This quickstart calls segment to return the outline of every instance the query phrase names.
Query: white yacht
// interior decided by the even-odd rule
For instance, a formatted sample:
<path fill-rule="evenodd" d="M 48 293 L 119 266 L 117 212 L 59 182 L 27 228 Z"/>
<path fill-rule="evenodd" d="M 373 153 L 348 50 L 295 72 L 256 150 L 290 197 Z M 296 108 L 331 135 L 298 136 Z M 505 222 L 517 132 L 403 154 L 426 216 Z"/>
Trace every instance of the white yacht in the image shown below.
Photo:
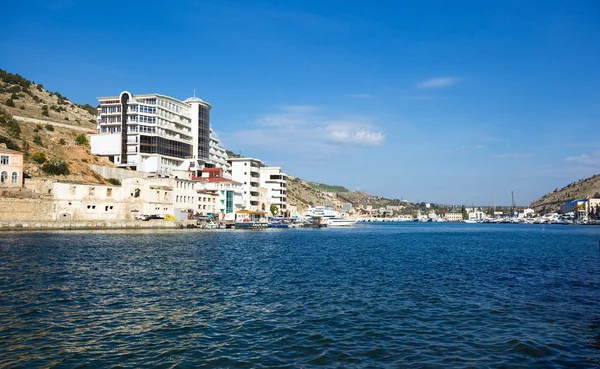
<path fill-rule="evenodd" d="M 340 216 L 339 212 L 338 212 L 327 206 L 315 206 L 310 208 L 302 215 L 305 217 L 322 217 L 329 227 L 345 227 L 352 226 L 356 223 L 355 219 Z"/>

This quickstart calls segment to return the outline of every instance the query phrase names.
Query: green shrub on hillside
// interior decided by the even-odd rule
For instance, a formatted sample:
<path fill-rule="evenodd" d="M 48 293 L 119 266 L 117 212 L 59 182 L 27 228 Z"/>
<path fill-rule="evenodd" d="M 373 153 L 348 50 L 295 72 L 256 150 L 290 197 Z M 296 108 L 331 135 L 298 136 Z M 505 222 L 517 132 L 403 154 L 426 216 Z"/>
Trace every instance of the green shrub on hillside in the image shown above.
<path fill-rule="evenodd" d="M 18 74 L 15 74 L 9 73 L 2 69 L 0 69 L 0 78 L 3 82 L 14 85 L 18 85 L 22 87 L 27 88 L 31 85 L 31 81 L 28 80 Z"/>
<path fill-rule="evenodd" d="M 54 128 L 52 124 L 46 124 L 45 127 L 46 130 L 49 131 L 54 131 Z"/>
<path fill-rule="evenodd" d="M 5 105 L 11 107 L 15 107 L 15 105 L 14 101 L 10 98 L 8 100 L 7 98 Z"/>
<path fill-rule="evenodd" d="M 119 179 L 115 178 L 110 178 L 108 179 L 109 183 L 110 183 L 116 186 L 120 186 L 121 185 L 121 181 Z"/>
<path fill-rule="evenodd" d="M 16 85 L 9 87 L 6 91 L 10 93 L 17 93 L 21 92 L 21 87 L 17 85 Z"/>
<path fill-rule="evenodd" d="M 67 142 L 66 141 L 64 138 L 60 138 L 59 143 L 61 145 L 66 145 Z"/>
<path fill-rule="evenodd" d="M 32 159 L 37 162 L 37 163 L 42 164 L 46 161 L 46 155 L 45 153 L 40 151 L 33 154 Z"/>
<path fill-rule="evenodd" d="M 43 146 L 43 144 L 40 136 L 38 135 L 34 135 L 33 140 L 34 143 L 40 146 Z"/>
<path fill-rule="evenodd" d="M 0 136 L 0 143 L 2 143 L 6 144 L 7 148 L 11 150 L 21 151 L 18 145 L 15 142 L 8 138 L 3 136 Z"/>
<path fill-rule="evenodd" d="M 19 109 L 21 110 L 25 110 L 25 106 L 23 105 L 21 105 Z"/>
<path fill-rule="evenodd" d="M 42 166 L 42 170 L 46 173 L 52 175 L 64 175 L 69 174 L 68 167 L 67 163 L 62 159 L 53 159 L 46 163 Z"/>
<path fill-rule="evenodd" d="M 0 109 L 0 125 L 4 126 L 8 128 L 8 133 L 11 137 L 15 138 L 19 138 L 21 133 L 21 129 L 20 126 L 13 118 L 9 113 L 2 109 Z"/>
<path fill-rule="evenodd" d="M 36 87 L 38 91 L 43 91 L 43 86 L 42 84 L 38 84 Z"/>
<path fill-rule="evenodd" d="M 20 96 L 15 93 L 12 93 L 10 99 L 14 100 L 18 100 Z"/>
<path fill-rule="evenodd" d="M 89 143 L 86 135 L 85 134 L 81 134 L 76 137 L 75 141 L 78 145 L 82 145 L 83 146 L 88 145 L 88 143 Z"/>
<path fill-rule="evenodd" d="M 98 114 L 98 112 L 96 108 L 88 104 L 84 104 L 86 105 L 77 105 L 81 108 L 87 111 L 91 114 L 95 116 L 99 115 Z M 94 122 L 95 124 L 95 121 Z"/>

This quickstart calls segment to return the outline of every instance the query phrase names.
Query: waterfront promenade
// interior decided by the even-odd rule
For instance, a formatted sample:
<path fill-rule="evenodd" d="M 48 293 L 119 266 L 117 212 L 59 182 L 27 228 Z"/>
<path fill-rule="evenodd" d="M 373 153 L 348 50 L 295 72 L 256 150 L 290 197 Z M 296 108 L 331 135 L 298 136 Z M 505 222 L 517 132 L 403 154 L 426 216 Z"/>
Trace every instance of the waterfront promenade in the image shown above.
<path fill-rule="evenodd" d="M 129 221 L 125 220 L 113 221 L 100 221 L 0 221 L 0 231 L 24 231 L 47 230 L 88 230 L 111 229 L 167 229 L 190 228 L 196 226 L 196 220 L 180 221 L 167 221 L 161 220 L 143 221 L 139 220 Z"/>

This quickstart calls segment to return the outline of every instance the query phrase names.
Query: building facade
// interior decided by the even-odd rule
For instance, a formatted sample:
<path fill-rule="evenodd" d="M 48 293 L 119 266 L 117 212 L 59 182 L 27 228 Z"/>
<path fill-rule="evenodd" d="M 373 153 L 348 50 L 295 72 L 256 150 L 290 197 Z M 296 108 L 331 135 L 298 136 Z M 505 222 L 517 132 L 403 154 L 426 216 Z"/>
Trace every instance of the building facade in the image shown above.
<path fill-rule="evenodd" d="M 181 165 L 185 159 L 192 158 L 203 164 L 209 161 L 210 147 L 210 113 L 211 105 L 195 97 L 181 101 L 164 95 L 154 94 L 146 94 L 134 95 L 124 90 L 119 96 L 103 97 L 98 98 L 100 105 L 98 112 L 98 133 L 91 136 L 91 149 L 93 154 L 107 157 L 119 167 L 126 167 L 143 172 L 158 173 L 168 173 Z"/>
<path fill-rule="evenodd" d="M 18 151 L 8 149 L 4 147 L 0 147 L 0 187 L 12 187 L 14 188 L 23 186 L 23 153 Z"/>
<path fill-rule="evenodd" d="M 220 140 L 217 134 L 211 128 L 210 133 L 210 139 L 209 158 L 207 166 L 213 166 L 217 168 L 221 168 L 223 171 L 223 176 L 226 178 L 231 178 L 231 165 L 228 161 L 228 156 L 225 148 L 221 144 Z"/>
<path fill-rule="evenodd" d="M 283 173 L 280 167 L 260 167 L 260 186 L 268 190 L 268 202 L 276 206 L 278 210 L 278 215 L 285 215 L 287 212 L 287 175 Z M 268 211 L 271 209 L 265 209 Z"/>
<path fill-rule="evenodd" d="M 229 158 L 228 161 L 231 165 L 232 179 L 237 182 L 241 183 L 242 187 L 242 204 L 243 210 L 249 210 L 256 211 L 261 210 L 260 196 L 260 169 L 263 165 L 260 160 L 251 158 Z"/>

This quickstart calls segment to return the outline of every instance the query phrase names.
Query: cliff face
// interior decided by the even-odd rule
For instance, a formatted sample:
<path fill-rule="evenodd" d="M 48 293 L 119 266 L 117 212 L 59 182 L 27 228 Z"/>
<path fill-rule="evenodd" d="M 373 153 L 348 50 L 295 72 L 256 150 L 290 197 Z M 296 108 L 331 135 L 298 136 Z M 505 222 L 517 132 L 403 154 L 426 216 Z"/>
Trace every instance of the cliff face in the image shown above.
<path fill-rule="evenodd" d="M 561 205 L 569 201 L 577 199 L 584 199 L 592 197 L 600 198 L 600 173 L 591 177 L 574 182 L 560 189 L 556 189 L 531 203 L 530 207 L 539 213 L 545 213 L 558 211 Z"/>

